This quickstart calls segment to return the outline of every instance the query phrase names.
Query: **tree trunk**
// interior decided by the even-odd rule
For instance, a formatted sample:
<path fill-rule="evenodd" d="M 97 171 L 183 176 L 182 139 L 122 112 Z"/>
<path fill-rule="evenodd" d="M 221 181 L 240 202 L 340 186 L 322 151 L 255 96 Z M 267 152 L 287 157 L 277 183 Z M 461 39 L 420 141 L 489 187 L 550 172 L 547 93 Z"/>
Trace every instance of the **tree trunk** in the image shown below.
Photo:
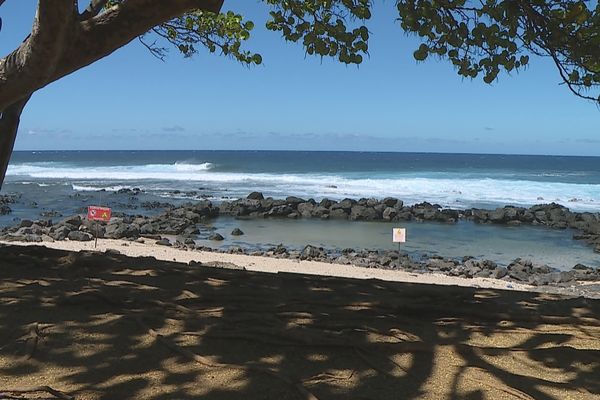
<path fill-rule="evenodd" d="M 12 104 L 7 107 L 2 111 L 0 119 L 0 191 L 2 187 L 16 138 L 22 111 L 31 96 L 27 96 L 27 97 Z"/>

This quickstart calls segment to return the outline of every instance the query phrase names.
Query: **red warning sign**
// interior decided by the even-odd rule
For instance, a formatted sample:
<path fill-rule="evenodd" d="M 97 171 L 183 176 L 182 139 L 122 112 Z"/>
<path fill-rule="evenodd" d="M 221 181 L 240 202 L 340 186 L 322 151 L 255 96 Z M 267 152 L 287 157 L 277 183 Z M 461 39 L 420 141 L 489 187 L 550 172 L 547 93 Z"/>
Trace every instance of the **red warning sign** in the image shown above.
<path fill-rule="evenodd" d="M 106 207 L 90 206 L 88 208 L 88 212 L 87 216 L 88 220 L 95 220 L 108 222 L 110 220 L 111 216 L 111 209 Z"/>

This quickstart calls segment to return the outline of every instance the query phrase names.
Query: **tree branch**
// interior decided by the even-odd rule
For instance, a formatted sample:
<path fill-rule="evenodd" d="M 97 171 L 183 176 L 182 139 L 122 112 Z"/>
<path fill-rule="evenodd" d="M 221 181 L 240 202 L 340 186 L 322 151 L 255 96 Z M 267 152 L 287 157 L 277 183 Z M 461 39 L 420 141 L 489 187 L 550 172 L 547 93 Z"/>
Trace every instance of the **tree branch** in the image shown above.
<path fill-rule="evenodd" d="M 80 20 L 86 20 L 95 16 L 98 15 L 105 6 L 108 1 L 109 0 L 91 0 L 91 1 L 88 6 L 79 16 Z"/>
<path fill-rule="evenodd" d="M 38 6 L 31 34 L 18 48 L 6 57 L 0 60 L 0 111 L 20 99 L 28 96 L 46 82 L 54 73 L 62 54 L 65 43 L 65 36 L 71 26 L 70 22 L 74 14 L 74 0 L 39 0 Z"/>
<path fill-rule="evenodd" d="M 153 0 L 129 0 L 114 6 L 90 19 L 73 24 L 68 24 L 68 17 L 72 13 L 73 0 L 40 0 L 40 6 L 50 3 L 54 6 L 52 10 L 46 10 L 54 17 L 47 19 L 63 21 L 60 26 L 70 25 L 66 41 L 46 30 L 45 35 L 37 35 L 39 40 L 44 39 L 47 47 L 35 46 L 36 50 L 26 58 L 23 45 L 12 54 L 0 61 L 0 109 L 52 82 L 92 63 L 110 54 L 148 31 L 155 26 L 192 10 L 219 12 L 224 0 L 179 0 L 175 1 Z M 48 62 L 54 61 L 53 57 L 58 57 L 58 61 L 52 69 L 50 76 L 46 76 Z M 33 33 L 24 46 L 34 39 Z M 57 26 L 56 33 L 63 33 Z"/>

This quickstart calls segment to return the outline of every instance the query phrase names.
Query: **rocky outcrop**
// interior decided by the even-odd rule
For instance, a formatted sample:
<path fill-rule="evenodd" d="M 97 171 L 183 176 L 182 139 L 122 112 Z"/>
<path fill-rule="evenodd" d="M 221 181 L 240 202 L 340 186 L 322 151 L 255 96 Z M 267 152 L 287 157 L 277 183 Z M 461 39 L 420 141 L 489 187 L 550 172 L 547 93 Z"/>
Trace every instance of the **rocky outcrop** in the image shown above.
<path fill-rule="evenodd" d="M 361 221 L 404 221 L 411 220 L 455 223 L 461 216 L 460 211 L 444 209 L 440 206 L 424 203 L 406 207 L 401 200 L 389 197 L 382 200 L 364 198 L 357 200 L 347 198 L 339 201 L 328 199 L 322 199 L 319 203 L 312 199 L 305 200 L 291 195 L 285 199 L 264 198 L 260 192 L 253 192 L 247 198 L 222 202 L 219 207 L 221 214 L 237 217 L 264 218 L 268 217 L 293 218 L 345 219 Z"/>

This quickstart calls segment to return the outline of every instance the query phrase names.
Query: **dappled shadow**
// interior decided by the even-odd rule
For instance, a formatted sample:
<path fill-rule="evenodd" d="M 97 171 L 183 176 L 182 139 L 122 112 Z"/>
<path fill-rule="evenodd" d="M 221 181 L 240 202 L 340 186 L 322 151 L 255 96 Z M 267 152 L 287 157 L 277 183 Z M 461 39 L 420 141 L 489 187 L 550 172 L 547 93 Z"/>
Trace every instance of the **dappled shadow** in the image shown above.
<path fill-rule="evenodd" d="M 600 301 L 526 293 L 283 274 L 277 275 L 185 265 L 154 260 L 88 252 L 72 253 L 38 247 L 0 246 L 0 391 L 47 385 L 82 399 L 146 398 L 151 399 L 209 398 L 214 399 L 417 399 L 593 399 L 600 393 Z"/>

